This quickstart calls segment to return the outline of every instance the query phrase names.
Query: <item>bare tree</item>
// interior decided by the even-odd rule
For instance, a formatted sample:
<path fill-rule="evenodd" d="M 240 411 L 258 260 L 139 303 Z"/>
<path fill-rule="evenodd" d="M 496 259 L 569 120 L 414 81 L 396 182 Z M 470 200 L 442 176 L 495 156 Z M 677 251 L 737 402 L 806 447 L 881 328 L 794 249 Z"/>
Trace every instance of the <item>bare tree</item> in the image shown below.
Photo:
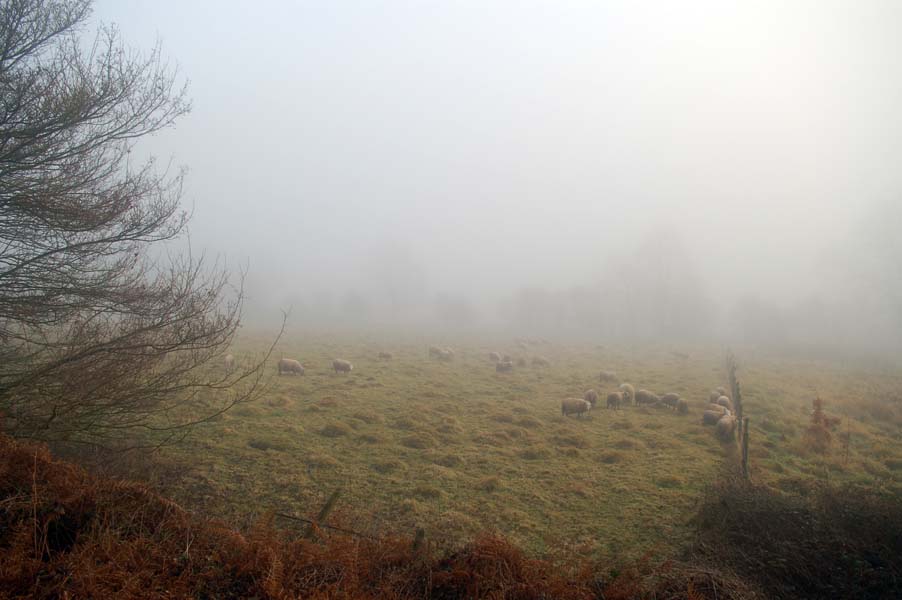
<path fill-rule="evenodd" d="M 225 269 L 188 256 L 172 258 L 153 249 L 183 234 L 188 216 L 179 208 L 184 172 L 160 172 L 153 159 L 134 166 L 130 153 L 137 140 L 170 126 L 190 109 L 185 86 L 163 60 L 158 46 L 145 56 L 125 48 L 114 28 L 101 29 L 90 47 L 78 35 L 91 10 L 89 0 L 7 0 L 0 5 L 0 407 L 6 429 L 15 435 L 45 440 L 104 444 L 112 439 L 137 444 L 136 429 L 174 434 L 191 424 L 221 412 L 259 387 L 264 359 L 232 375 L 209 366 L 228 348 L 239 325 L 243 294 L 240 282 L 232 286 Z"/>

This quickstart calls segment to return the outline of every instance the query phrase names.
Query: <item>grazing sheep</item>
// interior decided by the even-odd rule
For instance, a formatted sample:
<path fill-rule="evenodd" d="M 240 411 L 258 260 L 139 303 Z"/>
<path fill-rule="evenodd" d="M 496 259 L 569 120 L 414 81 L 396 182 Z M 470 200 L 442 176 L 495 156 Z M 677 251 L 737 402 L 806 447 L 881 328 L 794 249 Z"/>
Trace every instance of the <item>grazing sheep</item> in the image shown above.
<path fill-rule="evenodd" d="M 502 362 L 501 361 L 501 357 L 499 353 L 493 351 L 489 353 L 489 359 L 494 363 Z"/>
<path fill-rule="evenodd" d="M 717 390 L 712 390 L 709 394 L 709 403 L 714 404 L 716 404 L 718 398 L 722 396 L 722 394 Z"/>
<path fill-rule="evenodd" d="M 679 395 L 675 393 L 666 393 L 661 398 L 661 402 L 663 405 L 675 410 L 680 399 Z"/>
<path fill-rule="evenodd" d="M 619 409 L 623 401 L 623 392 L 612 392 L 607 395 L 606 404 L 607 409 Z"/>
<path fill-rule="evenodd" d="M 703 425 L 716 425 L 723 416 L 725 416 L 724 414 L 716 411 L 704 410 L 703 417 L 702 421 Z"/>
<path fill-rule="evenodd" d="M 689 407 L 688 402 L 684 399 L 679 399 L 677 404 L 676 411 L 679 414 L 689 414 Z"/>
<path fill-rule="evenodd" d="M 734 410 L 733 405 L 729 397 L 725 396 L 721 396 L 716 400 L 716 404 L 717 404 L 726 408 L 731 412 Z"/>
<path fill-rule="evenodd" d="M 591 410 L 592 406 L 588 401 L 578 398 L 567 398 L 562 401 L 561 405 L 562 415 L 566 416 L 571 414 L 575 414 L 579 417 Z"/>
<path fill-rule="evenodd" d="M 394 355 L 390 352 L 382 351 L 383 352 L 379 352 L 378 357 L 379 359 L 388 360 L 392 360 Z"/>
<path fill-rule="evenodd" d="M 539 356 L 532 358 L 532 365 L 536 367 L 549 367 L 551 363 L 547 358 Z"/>
<path fill-rule="evenodd" d="M 593 389 L 588 389 L 584 394 L 584 400 L 588 401 L 594 408 L 597 404 L 598 396 L 597 392 Z"/>
<path fill-rule="evenodd" d="M 431 358 L 439 358 L 444 350 L 436 346 L 432 345 L 428 349 L 428 356 Z"/>
<path fill-rule="evenodd" d="M 634 400 L 635 396 L 635 389 L 631 384 L 627 383 L 622 383 L 619 387 L 623 395 L 623 402 L 628 405 L 632 404 Z"/>
<path fill-rule="evenodd" d="M 452 361 L 455 354 L 453 350 L 449 348 L 440 349 L 437 359 L 444 361 Z"/>
<path fill-rule="evenodd" d="M 235 357 L 231 354 L 227 354 L 224 358 L 224 366 L 227 372 L 231 372 L 235 367 Z"/>
<path fill-rule="evenodd" d="M 655 405 L 659 403 L 660 399 L 656 394 L 647 390 L 641 389 L 635 392 L 635 402 L 637 406 L 643 404 Z"/>
<path fill-rule="evenodd" d="M 509 361 L 502 361 L 497 363 L 496 364 L 496 372 L 511 372 L 513 369 L 513 363 Z"/>
<path fill-rule="evenodd" d="M 281 358 L 278 363 L 278 374 L 289 373 L 300 375 L 304 375 L 305 370 L 301 363 L 293 359 Z"/>
<path fill-rule="evenodd" d="M 726 390 L 724 387 L 720 386 L 716 388 L 716 391 L 722 396 L 728 395 Z"/>
<path fill-rule="evenodd" d="M 705 410 L 713 412 L 717 412 L 722 415 L 729 414 L 733 412 L 728 408 L 719 404 L 708 404 Z"/>
<path fill-rule="evenodd" d="M 353 365 L 348 361 L 341 359 L 334 359 L 332 362 L 332 366 L 336 374 L 337 373 L 348 373 L 353 370 Z"/>
<path fill-rule="evenodd" d="M 725 415 L 718 420 L 716 427 L 717 427 L 716 431 L 718 436 L 725 441 L 733 439 L 736 427 L 736 418 L 731 415 Z"/>
<path fill-rule="evenodd" d="M 601 371 L 599 375 L 599 380 L 602 382 L 616 382 L 618 379 L 616 374 L 612 372 L 606 371 Z"/>

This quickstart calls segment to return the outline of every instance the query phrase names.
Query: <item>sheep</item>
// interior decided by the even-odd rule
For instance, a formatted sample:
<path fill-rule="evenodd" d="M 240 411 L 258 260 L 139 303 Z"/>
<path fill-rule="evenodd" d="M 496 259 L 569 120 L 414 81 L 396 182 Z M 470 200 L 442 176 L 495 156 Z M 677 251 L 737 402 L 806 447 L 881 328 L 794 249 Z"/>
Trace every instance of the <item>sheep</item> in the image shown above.
<path fill-rule="evenodd" d="M 593 389 L 588 389 L 584 394 L 583 399 L 590 403 L 593 407 L 597 406 L 598 396 L 597 392 Z"/>
<path fill-rule="evenodd" d="M 616 392 L 612 392 L 607 395 L 606 403 L 606 407 L 610 409 L 619 409 L 623 401 L 623 392 L 618 391 Z"/>
<path fill-rule="evenodd" d="M 535 356 L 531 361 L 533 366 L 538 367 L 549 367 L 551 363 L 547 358 L 539 356 Z"/>
<path fill-rule="evenodd" d="M 663 405 L 675 410 L 680 399 L 679 395 L 675 393 L 666 393 L 661 398 L 661 402 Z"/>
<path fill-rule="evenodd" d="M 716 404 L 717 404 L 726 408 L 732 412 L 733 410 L 733 405 L 730 399 L 726 396 L 721 396 L 716 400 Z"/>
<path fill-rule="evenodd" d="M 728 394 L 725 388 L 721 386 L 720 386 L 716 388 L 716 391 L 719 392 L 720 396 L 727 396 Z"/>
<path fill-rule="evenodd" d="M 652 392 L 647 390 L 641 389 L 635 392 L 635 402 L 637 406 L 641 404 L 647 404 L 654 405 L 658 404 L 660 400 L 658 396 Z"/>
<path fill-rule="evenodd" d="M 561 405 L 562 415 L 566 416 L 571 414 L 575 414 L 579 417 L 591 410 L 592 406 L 588 401 L 578 398 L 567 398 L 561 401 Z"/>
<path fill-rule="evenodd" d="M 299 361 L 293 359 L 281 358 L 278 363 L 278 374 L 289 373 L 300 375 L 304 375 L 305 369 Z"/>
<path fill-rule="evenodd" d="M 718 398 L 722 396 L 720 392 L 716 390 L 712 390 L 709 394 L 709 403 L 714 404 L 716 404 Z"/>
<path fill-rule="evenodd" d="M 718 404 L 708 404 L 705 410 L 707 411 L 716 412 L 722 415 L 728 414 L 732 414 L 732 411 L 728 408 L 722 405 Z"/>
<path fill-rule="evenodd" d="M 344 373 L 348 373 L 353 370 L 353 365 L 349 361 L 341 359 L 334 359 L 332 362 L 332 366 L 336 374 L 340 372 Z"/>
<path fill-rule="evenodd" d="M 599 380 L 602 382 L 616 382 L 618 379 L 615 373 L 607 371 L 601 371 L 599 375 Z"/>
<path fill-rule="evenodd" d="M 684 399 L 679 399 L 677 403 L 676 410 L 677 414 L 688 414 L 689 408 L 688 402 Z"/>
<path fill-rule="evenodd" d="M 511 372 L 513 369 L 513 363 L 509 361 L 502 361 L 495 364 L 496 372 Z"/>
<path fill-rule="evenodd" d="M 501 361 L 501 357 L 499 353 L 493 351 L 489 353 L 489 359 L 494 363 L 502 362 Z"/>
<path fill-rule="evenodd" d="M 429 346 L 428 353 L 428 357 L 448 361 L 453 360 L 454 356 L 454 351 L 448 347 L 442 348 L 432 345 L 434 346 Z"/>
<path fill-rule="evenodd" d="M 384 360 L 392 360 L 394 355 L 390 352 L 382 351 L 378 353 L 378 358 Z"/>
<path fill-rule="evenodd" d="M 633 403 L 635 395 L 635 389 L 630 383 L 624 383 L 619 386 L 620 390 L 623 394 L 623 403 L 628 405 Z"/>
<path fill-rule="evenodd" d="M 702 425 L 716 425 L 719 421 L 725 414 L 715 411 L 705 410 L 703 414 Z"/>
<path fill-rule="evenodd" d="M 736 427 L 736 418 L 731 415 L 725 415 L 718 420 L 716 427 L 716 433 L 722 440 L 727 441 L 733 438 Z"/>
<path fill-rule="evenodd" d="M 224 358 L 224 366 L 227 372 L 231 372 L 235 367 L 235 357 L 231 354 L 227 354 Z"/>

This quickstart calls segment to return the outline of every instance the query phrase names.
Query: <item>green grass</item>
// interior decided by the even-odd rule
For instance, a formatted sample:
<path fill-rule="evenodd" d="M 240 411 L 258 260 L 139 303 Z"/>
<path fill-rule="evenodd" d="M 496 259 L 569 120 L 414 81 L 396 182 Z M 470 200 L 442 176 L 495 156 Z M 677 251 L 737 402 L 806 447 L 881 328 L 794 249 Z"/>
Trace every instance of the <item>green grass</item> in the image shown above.
<path fill-rule="evenodd" d="M 606 350 L 595 346 L 540 345 L 524 350 L 512 344 L 465 341 L 452 344 L 458 353 L 452 363 L 427 359 L 426 347 L 434 341 L 379 341 L 338 337 L 283 341 L 279 353 L 302 361 L 308 375 L 274 377 L 264 396 L 197 430 L 189 443 L 166 450 L 166 456 L 186 466 L 180 477 L 164 490 L 190 506 L 198 506 L 215 515 L 240 520 L 271 510 L 311 516 L 335 488 L 343 488 L 340 508 L 354 517 L 355 527 L 376 531 L 410 531 L 423 526 L 431 539 L 453 545 L 484 529 L 498 530 L 534 553 L 575 546 L 582 552 L 634 558 L 649 550 L 665 554 L 679 549 L 693 534 L 689 522 L 705 487 L 720 473 L 727 452 L 700 420 L 709 389 L 724 384 L 723 355 L 716 349 L 693 351 L 689 360 L 674 358 L 667 349 Z M 895 390 L 896 377 L 819 364 L 738 355 L 751 428 L 753 477 L 790 493 L 803 493 L 810 482 L 826 477 L 898 486 L 902 480 L 902 446 L 898 430 L 871 416 L 887 403 L 873 398 L 873 389 Z M 628 407 L 616 412 L 600 407 L 613 384 L 601 384 L 596 377 L 601 369 L 616 372 L 622 380 L 658 393 L 677 392 L 690 401 L 691 414 L 683 416 L 665 409 Z M 827 400 L 827 412 L 844 416 L 841 431 L 851 431 L 850 459 L 843 461 L 837 437 L 835 451 L 825 457 L 807 452 L 802 437 L 814 388 Z M 581 395 L 588 387 L 598 390 L 601 404 L 585 418 L 561 417 L 560 399 Z M 546 356 L 552 365 L 515 368 L 512 373 L 496 373 L 486 354 L 492 350 L 526 358 Z M 336 355 L 355 363 L 349 375 L 334 375 L 329 363 Z M 258 350 L 262 344 L 249 338 L 236 348 L 237 352 Z M 392 351 L 394 360 L 378 360 L 379 350 Z"/>

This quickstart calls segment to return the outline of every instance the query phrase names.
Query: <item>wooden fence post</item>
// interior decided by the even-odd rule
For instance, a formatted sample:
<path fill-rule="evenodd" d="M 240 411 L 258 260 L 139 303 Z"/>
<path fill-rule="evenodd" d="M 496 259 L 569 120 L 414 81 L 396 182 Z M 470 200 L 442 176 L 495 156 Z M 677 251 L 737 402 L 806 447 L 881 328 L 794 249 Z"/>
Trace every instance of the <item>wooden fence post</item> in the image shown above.
<path fill-rule="evenodd" d="M 304 536 L 306 539 L 310 539 L 314 536 L 317 525 L 324 522 L 334 507 L 340 494 L 341 489 L 337 488 L 328 499 L 320 511 L 315 521 L 310 524 Z"/>
<path fill-rule="evenodd" d="M 742 472 L 743 476 L 746 480 L 750 480 L 749 457 L 749 450 L 748 446 L 749 442 L 749 418 L 745 417 L 742 422 L 741 436 L 742 442 Z"/>
<path fill-rule="evenodd" d="M 421 550 L 423 546 L 425 539 L 425 530 L 422 528 L 417 528 L 414 540 L 412 546 L 412 551 L 414 555 L 418 554 Z"/>

